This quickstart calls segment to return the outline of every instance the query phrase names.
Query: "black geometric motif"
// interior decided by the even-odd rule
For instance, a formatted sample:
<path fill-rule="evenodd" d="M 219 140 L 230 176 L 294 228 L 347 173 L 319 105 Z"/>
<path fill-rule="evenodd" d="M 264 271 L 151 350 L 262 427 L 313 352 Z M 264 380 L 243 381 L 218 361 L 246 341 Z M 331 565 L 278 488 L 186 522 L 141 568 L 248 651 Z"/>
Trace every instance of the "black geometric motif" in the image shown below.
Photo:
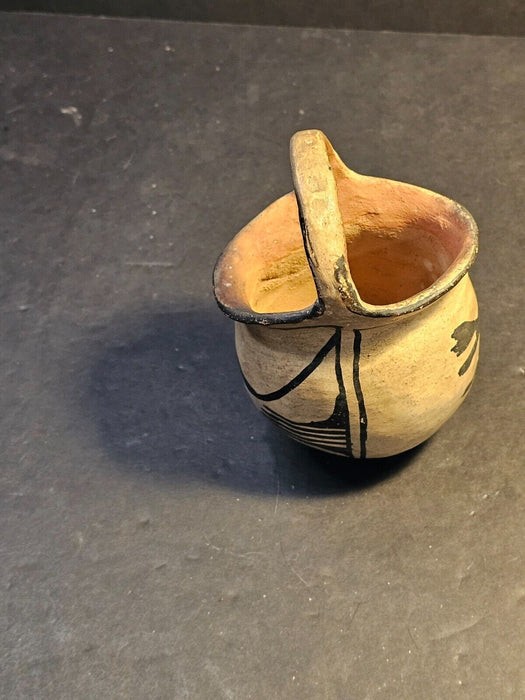
<path fill-rule="evenodd" d="M 457 343 L 450 349 L 459 357 L 466 351 L 471 342 L 475 335 L 475 341 L 469 354 L 464 362 L 458 370 L 458 375 L 461 376 L 469 369 L 475 355 L 479 341 L 478 319 L 471 321 L 466 321 L 460 324 L 454 331 L 451 336 Z"/>

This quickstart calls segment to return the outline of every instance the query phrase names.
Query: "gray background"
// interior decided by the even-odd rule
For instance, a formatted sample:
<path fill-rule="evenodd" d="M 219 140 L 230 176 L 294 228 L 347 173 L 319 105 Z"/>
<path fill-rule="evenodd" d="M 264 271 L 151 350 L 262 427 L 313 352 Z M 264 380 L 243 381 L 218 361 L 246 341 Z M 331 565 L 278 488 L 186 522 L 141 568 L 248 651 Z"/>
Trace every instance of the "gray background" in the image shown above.
<path fill-rule="evenodd" d="M 298 0 L 38 0 L 0 0 L 0 9 L 116 16 L 169 18 L 176 20 L 344 28 L 422 32 L 440 32 L 497 35 L 525 35 L 525 3 L 521 0 L 327 0 L 320 2 Z"/>
<path fill-rule="evenodd" d="M 525 48 L 523 39 L 187 24 L 162 22 L 26 16 L 1 15 L 3 112 L 0 132 L 1 280 L 1 629 L 0 696 L 7 698 L 229 698 L 366 699 L 524 698 L 525 638 L 523 358 L 523 147 Z M 481 364 L 472 392 L 454 418 L 426 445 L 400 458 L 365 464 L 318 455 L 278 434 L 252 407 L 242 387 L 234 356 L 232 324 L 214 306 L 210 278 L 214 261 L 229 239 L 268 203 L 291 188 L 287 143 L 293 131 L 309 127 L 324 129 L 346 162 L 358 171 L 413 182 L 453 197 L 471 209 L 481 230 L 481 252 L 472 274 L 479 295 L 482 338 Z"/>

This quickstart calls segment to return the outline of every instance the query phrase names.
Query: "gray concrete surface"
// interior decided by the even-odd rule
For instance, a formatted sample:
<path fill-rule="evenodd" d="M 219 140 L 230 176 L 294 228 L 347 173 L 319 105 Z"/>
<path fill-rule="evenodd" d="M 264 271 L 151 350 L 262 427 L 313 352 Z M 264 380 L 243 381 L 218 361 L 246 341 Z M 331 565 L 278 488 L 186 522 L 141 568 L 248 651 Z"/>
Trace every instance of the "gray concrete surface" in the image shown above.
<path fill-rule="evenodd" d="M 161 22 L 2 15 L 1 236 L 1 570 L 0 696 L 11 699 L 174 698 L 284 699 L 485 699 L 525 697 L 524 437 L 523 152 L 525 45 L 522 39 L 219 26 Z M 453 197 L 471 209 L 481 230 L 481 252 L 473 273 L 481 308 L 482 358 L 473 391 L 455 417 L 426 445 L 400 458 L 370 465 L 317 455 L 276 433 L 252 407 L 243 390 L 234 356 L 231 323 L 216 310 L 211 291 L 211 269 L 225 242 L 268 203 L 291 188 L 287 146 L 290 134 L 303 127 L 323 128 L 347 163 L 361 172 L 414 182 Z"/>

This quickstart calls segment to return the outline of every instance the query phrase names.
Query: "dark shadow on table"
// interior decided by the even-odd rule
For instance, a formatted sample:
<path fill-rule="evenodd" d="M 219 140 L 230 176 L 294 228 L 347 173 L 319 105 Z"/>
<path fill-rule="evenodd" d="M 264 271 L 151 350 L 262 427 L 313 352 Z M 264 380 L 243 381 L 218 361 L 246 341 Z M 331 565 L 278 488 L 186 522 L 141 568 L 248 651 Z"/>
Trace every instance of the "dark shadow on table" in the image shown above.
<path fill-rule="evenodd" d="M 152 312 L 142 310 L 125 319 L 119 318 L 110 325 L 102 349 L 87 373 L 88 383 L 82 395 L 86 397 L 89 414 L 96 423 L 101 442 L 117 467 L 162 474 L 178 484 L 201 480 L 234 490 L 275 495 L 277 489 L 285 496 L 320 496 L 347 492 L 368 487 L 392 476 L 408 465 L 422 447 L 389 459 L 360 461 L 343 458 L 315 451 L 296 443 L 276 429 L 256 410 L 244 389 L 234 350 L 233 324 L 212 306 L 178 311 L 171 309 Z"/>

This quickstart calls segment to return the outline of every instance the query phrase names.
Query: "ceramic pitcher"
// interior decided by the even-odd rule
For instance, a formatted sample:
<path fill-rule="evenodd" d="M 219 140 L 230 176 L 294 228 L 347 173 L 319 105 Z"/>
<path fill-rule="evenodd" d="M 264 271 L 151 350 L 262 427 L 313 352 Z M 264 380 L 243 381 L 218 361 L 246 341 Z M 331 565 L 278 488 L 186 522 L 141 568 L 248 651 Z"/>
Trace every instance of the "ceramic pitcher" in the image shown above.
<path fill-rule="evenodd" d="M 477 227 L 471 215 L 459 204 L 439 194 L 405 183 L 357 174 L 345 166 L 323 133 L 313 130 L 297 132 L 291 140 L 291 163 L 295 190 L 272 203 L 233 238 L 216 264 L 213 289 L 220 308 L 235 321 L 236 349 L 246 388 L 255 403 L 267 417 L 297 441 L 327 452 L 361 458 L 386 457 L 414 447 L 432 435 L 458 409 L 472 384 L 479 353 L 478 313 L 475 293 L 467 272 L 477 253 Z"/>

